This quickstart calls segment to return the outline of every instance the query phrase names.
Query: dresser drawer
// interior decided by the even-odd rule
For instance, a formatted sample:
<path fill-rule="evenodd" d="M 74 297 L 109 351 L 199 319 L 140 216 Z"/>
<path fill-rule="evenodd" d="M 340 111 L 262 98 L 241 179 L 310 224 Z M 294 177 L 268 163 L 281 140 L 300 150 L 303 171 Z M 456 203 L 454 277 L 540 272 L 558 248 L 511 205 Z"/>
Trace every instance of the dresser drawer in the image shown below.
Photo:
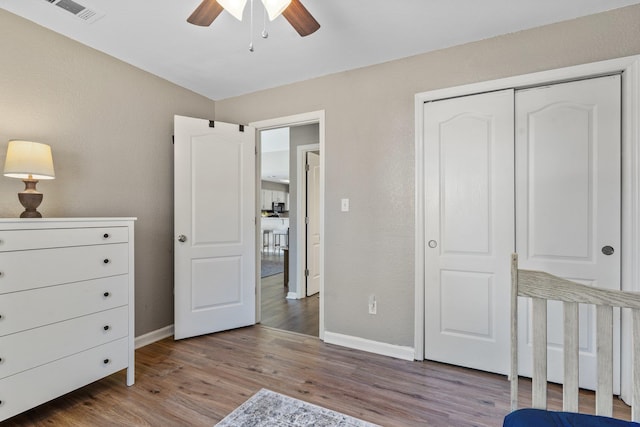
<path fill-rule="evenodd" d="M 94 228 L 67 228 L 16 230 L 0 230 L 0 252 L 35 249 L 55 248 L 64 247 L 93 245 L 115 243 L 124 243 L 128 241 L 128 227 L 96 227 Z"/>
<path fill-rule="evenodd" d="M 0 379 L 83 351 L 128 336 L 128 307 L 124 306 L 110 310 L 68 320 L 10 335 L 0 337 Z"/>
<path fill-rule="evenodd" d="M 53 362 L 0 380 L 0 420 L 4 420 L 28 409 L 114 373 L 127 367 L 128 361 L 128 342 L 126 337 Z"/>
<path fill-rule="evenodd" d="M 0 294 L 25 290 L 66 283 L 124 274 L 129 271 L 128 243 L 115 244 L 22 251 L 8 252 L 0 254 Z"/>
<path fill-rule="evenodd" d="M 0 336 L 6 335 L 73 318 L 126 305 L 128 304 L 128 293 L 129 275 L 120 275 L 106 278 L 74 283 L 0 295 Z"/>

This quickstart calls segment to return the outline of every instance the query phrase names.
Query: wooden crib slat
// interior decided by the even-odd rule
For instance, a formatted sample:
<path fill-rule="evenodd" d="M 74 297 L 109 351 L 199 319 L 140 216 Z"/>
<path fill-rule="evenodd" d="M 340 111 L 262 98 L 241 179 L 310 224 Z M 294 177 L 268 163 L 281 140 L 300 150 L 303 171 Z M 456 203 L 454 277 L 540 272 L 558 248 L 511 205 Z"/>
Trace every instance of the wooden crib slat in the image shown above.
<path fill-rule="evenodd" d="M 612 416 L 613 404 L 612 406 L 613 386 L 613 308 L 610 306 L 597 306 L 597 325 L 596 329 L 597 359 L 597 368 L 596 411 L 596 415 Z"/>
<path fill-rule="evenodd" d="M 563 302 L 564 316 L 564 374 L 563 397 L 563 410 L 570 412 L 578 412 L 579 402 L 579 309 L 578 303 L 573 302 Z"/>
<path fill-rule="evenodd" d="M 532 390 L 532 407 L 540 409 L 547 409 L 547 301 L 539 298 L 532 298 L 533 311 L 532 315 L 533 337 L 533 367 Z"/>
<path fill-rule="evenodd" d="M 511 267 L 511 322 L 510 341 L 511 361 L 510 374 L 511 388 L 510 392 L 511 408 L 512 412 L 518 408 L 518 321 L 518 271 L 517 266 L 518 258 L 518 254 L 512 254 Z"/>
<path fill-rule="evenodd" d="M 632 292 L 593 287 L 573 282 L 544 272 L 517 269 L 518 257 L 515 253 L 512 257 L 512 362 L 511 379 L 513 383 L 511 401 L 513 410 L 517 408 L 518 375 L 517 364 L 517 297 L 529 297 L 532 302 L 533 355 L 532 394 L 532 407 L 546 410 L 547 383 L 547 300 L 563 301 L 565 309 L 564 321 L 565 329 L 565 338 L 564 342 L 565 358 L 564 362 L 565 372 L 563 398 L 565 411 L 579 412 L 579 403 L 573 390 L 577 390 L 579 381 L 579 335 L 578 304 L 596 305 L 596 332 L 597 364 L 596 411 L 598 415 L 611 416 L 613 404 L 613 306 L 632 310 L 632 420 L 640 423 L 640 292 Z"/>
<path fill-rule="evenodd" d="M 633 347 L 632 352 L 632 374 L 633 380 L 632 389 L 632 421 L 640 422 L 640 309 L 632 309 L 633 328 L 632 326 L 633 333 L 632 344 Z"/>

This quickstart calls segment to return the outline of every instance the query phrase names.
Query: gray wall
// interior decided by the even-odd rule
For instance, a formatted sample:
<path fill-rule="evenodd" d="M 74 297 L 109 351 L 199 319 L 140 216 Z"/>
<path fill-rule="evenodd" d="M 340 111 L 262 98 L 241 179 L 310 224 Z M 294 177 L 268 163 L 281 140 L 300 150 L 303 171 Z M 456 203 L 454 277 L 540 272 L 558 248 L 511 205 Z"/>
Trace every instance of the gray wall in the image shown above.
<path fill-rule="evenodd" d="M 138 216 L 136 224 L 136 334 L 140 335 L 173 323 L 173 157 L 172 139 L 174 114 L 212 118 L 215 111 L 214 102 L 34 24 L 0 9 L 0 165 L 4 165 L 7 140 L 20 138 L 47 143 L 52 146 L 56 179 L 52 181 L 41 181 L 38 187 L 45 195 L 40 210 L 46 217 L 73 217 Z M 15 194 L 24 187 L 21 181 L 0 176 L 0 217 L 17 217 L 22 210 Z"/>
<path fill-rule="evenodd" d="M 261 181 L 261 188 L 267 190 L 271 190 L 289 192 L 289 185 L 285 184 L 277 183 L 269 181 Z"/>
<path fill-rule="evenodd" d="M 325 326 L 328 331 L 399 345 L 413 346 L 414 316 L 414 94 L 424 91 L 625 56 L 640 54 L 640 5 L 464 45 L 370 67 L 341 73 L 216 102 L 216 120 L 245 123 L 325 109 L 325 178 Z M 378 297 L 378 315 L 367 314 L 367 298 L 371 293 Z M 351 198 L 351 212 L 340 213 L 340 198 Z"/>

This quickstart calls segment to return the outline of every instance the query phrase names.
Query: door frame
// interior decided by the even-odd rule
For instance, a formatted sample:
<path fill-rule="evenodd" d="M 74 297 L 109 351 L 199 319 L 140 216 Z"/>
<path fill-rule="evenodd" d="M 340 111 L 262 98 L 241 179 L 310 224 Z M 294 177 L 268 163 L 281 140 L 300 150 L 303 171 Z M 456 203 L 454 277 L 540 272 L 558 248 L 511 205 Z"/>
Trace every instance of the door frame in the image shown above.
<path fill-rule="evenodd" d="M 324 341 L 324 253 L 325 249 L 324 244 L 324 216 L 325 194 L 325 156 L 323 155 L 325 148 L 325 110 L 319 110 L 310 112 L 252 122 L 248 125 L 255 128 L 259 136 L 261 131 L 276 128 L 295 126 L 309 124 L 318 123 L 319 127 L 319 131 L 320 169 L 320 238 L 323 245 L 320 255 L 320 275 L 319 316 L 319 338 Z M 261 296 L 259 267 L 260 257 L 256 255 L 256 318 L 258 322 L 261 320 L 261 313 L 260 306 Z M 260 250 L 261 239 L 259 227 L 256 227 L 256 252 Z M 258 136 L 257 141 L 257 156 L 260 155 L 260 138 Z M 298 215 L 297 229 L 301 231 L 300 224 L 300 215 Z M 298 255 L 301 249 L 299 237 L 297 235 L 298 249 Z M 260 216 L 260 212 L 256 210 L 256 223 Z M 258 169 L 256 180 L 260 180 L 260 170 Z M 300 202 L 300 198 L 298 197 L 297 208 L 299 208 Z M 297 265 L 299 267 L 300 260 L 298 256 Z M 259 156 L 256 165 L 260 164 Z M 300 275 L 300 268 L 298 268 L 298 276 Z M 298 196 L 300 191 L 298 187 Z"/>
<path fill-rule="evenodd" d="M 621 196 L 622 202 L 621 241 L 622 245 L 621 268 L 621 286 L 623 290 L 640 291 L 640 86 L 640 55 L 626 57 L 488 81 L 434 90 L 416 94 L 414 107 L 415 119 L 415 283 L 414 354 L 415 360 L 424 360 L 425 276 L 425 191 L 424 178 L 425 174 L 424 155 L 425 146 L 424 135 L 424 103 L 438 100 L 512 88 L 517 89 L 621 73 L 622 77 L 622 107 L 621 158 L 622 174 L 621 178 L 622 190 Z M 621 339 L 621 396 L 626 402 L 631 400 L 631 366 L 630 353 L 631 333 L 630 329 L 631 321 L 629 313 L 624 313 L 621 322 L 621 335 L 626 339 Z"/>

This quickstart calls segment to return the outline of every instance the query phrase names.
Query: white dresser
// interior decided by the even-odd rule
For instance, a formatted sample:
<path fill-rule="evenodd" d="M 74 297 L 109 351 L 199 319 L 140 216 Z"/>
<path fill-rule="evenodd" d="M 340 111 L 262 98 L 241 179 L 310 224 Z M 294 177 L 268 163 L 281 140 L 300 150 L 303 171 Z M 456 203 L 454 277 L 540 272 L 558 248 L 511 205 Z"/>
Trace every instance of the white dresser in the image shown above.
<path fill-rule="evenodd" d="M 65 218 L 59 219 L 0 219 L 0 421 L 123 369 L 127 368 L 127 386 L 134 383 L 134 218 Z"/>

